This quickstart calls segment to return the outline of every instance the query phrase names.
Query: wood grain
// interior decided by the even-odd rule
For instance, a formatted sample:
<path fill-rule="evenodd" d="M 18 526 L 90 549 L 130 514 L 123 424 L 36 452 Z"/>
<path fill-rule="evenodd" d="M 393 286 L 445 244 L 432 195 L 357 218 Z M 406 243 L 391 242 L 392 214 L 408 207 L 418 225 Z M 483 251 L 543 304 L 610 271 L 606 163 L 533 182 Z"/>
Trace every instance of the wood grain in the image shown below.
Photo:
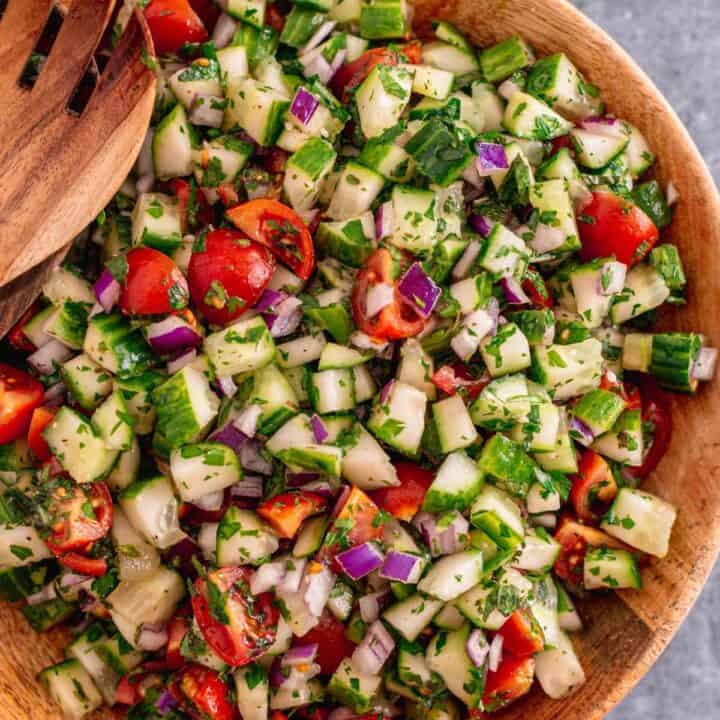
<path fill-rule="evenodd" d="M 152 42 L 141 13 L 135 13 L 103 73 L 89 103 L 78 118 L 64 109 L 97 45 L 113 9 L 114 0 L 74 0 L 46 65 L 32 91 L 18 86 L 17 63 L 10 63 L 11 71 L 5 71 L 5 60 L 17 51 L 12 43 L 0 44 L 0 87 L 3 93 L 3 111 L 0 115 L 0 132 L 4 142 L 0 148 L 0 287 L 64 248 L 104 208 L 127 175 L 138 154 L 153 108 L 156 76 L 143 62 L 143 53 L 152 52 Z M 24 47 L 33 32 L 37 35 L 38 17 L 46 16 L 48 3 L 41 0 L 12 0 L 0 25 L 0 36 L 6 36 L 14 22 Z M 26 303 L 24 297 L 4 306 L 0 318 L 0 337 L 4 333 L 15 309 Z M 27 279 L 28 284 L 35 283 L 42 271 Z"/>
<path fill-rule="evenodd" d="M 646 487 L 679 506 L 679 513 L 668 557 L 644 570 L 645 591 L 595 597 L 583 603 L 580 609 L 588 627 L 574 639 L 588 677 L 588 682 L 573 698 L 553 703 L 537 687 L 527 698 L 498 716 L 506 720 L 600 720 L 638 682 L 669 642 L 696 599 L 718 555 L 720 537 L 720 405 L 714 383 L 695 398 L 673 398 L 674 433 L 669 452 Z M 600 87 L 611 111 L 639 126 L 659 156 L 657 177 L 664 183 L 672 179 L 682 196 L 673 225 L 664 236 L 679 244 L 689 279 L 688 306 L 668 312 L 661 320 L 664 327 L 704 332 L 712 345 L 720 346 L 720 318 L 713 304 L 720 295 L 720 200 L 712 179 L 688 133 L 660 93 L 627 54 L 591 22 L 563 0 L 485 0 L 476 3 L 459 0 L 421 0 L 416 3 L 418 24 L 422 29 L 432 17 L 449 19 L 480 44 L 494 42 L 516 32 L 530 40 L 542 55 L 566 49 L 588 78 Z M 59 717 L 32 680 L 34 672 L 59 656 L 59 635 L 39 637 L 30 632 L 15 609 L 0 614 L 0 688 L 1 716 L 10 720 L 51 720 Z"/>

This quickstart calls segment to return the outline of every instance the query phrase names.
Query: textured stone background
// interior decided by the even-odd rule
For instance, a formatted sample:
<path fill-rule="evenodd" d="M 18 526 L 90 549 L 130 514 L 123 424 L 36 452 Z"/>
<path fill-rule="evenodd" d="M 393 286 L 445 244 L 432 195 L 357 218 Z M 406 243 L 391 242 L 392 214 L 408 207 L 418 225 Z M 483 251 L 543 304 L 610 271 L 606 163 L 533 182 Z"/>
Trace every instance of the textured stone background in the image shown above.
<path fill-rule="evenodd" d="M 654 81 L 680 115 L 700 149 L 716 179 L 720 185 L 720 144 L 717 139 L 720 128 L 720 73 L 718 62 L 720 51 L 720 0 L 574 0 L 576 5 L 610 33 L 636 60 Z M 698 602 L 668 649 L 633 692 L 607 719 L 613 720 L 713 720 L 720 717 L 720 568 L 718 564 Z M 655 150 L 662 155 L 662 147 Z"/>

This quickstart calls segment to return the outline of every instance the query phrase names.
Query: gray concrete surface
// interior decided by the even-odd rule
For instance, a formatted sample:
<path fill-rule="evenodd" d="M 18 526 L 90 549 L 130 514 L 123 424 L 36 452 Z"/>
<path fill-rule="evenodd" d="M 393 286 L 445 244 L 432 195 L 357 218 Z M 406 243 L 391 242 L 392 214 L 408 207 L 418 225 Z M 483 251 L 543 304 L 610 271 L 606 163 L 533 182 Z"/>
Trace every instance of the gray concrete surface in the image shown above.
<path fill-rule="evenodd" d="M 716 180 L 720 184 L 720 144 L 717 140 L 720 124 L 720 0 L 575 0 L 576 5 L 610 33 L 639 63 L 659 87 L 682 118 L 706 160 Z M 720 714 L 720 564 L 715 570 L 699 600 L 670 646 L 648 674 L 618 708 L 608 716 L 608 720 L 719 720 Z"/>

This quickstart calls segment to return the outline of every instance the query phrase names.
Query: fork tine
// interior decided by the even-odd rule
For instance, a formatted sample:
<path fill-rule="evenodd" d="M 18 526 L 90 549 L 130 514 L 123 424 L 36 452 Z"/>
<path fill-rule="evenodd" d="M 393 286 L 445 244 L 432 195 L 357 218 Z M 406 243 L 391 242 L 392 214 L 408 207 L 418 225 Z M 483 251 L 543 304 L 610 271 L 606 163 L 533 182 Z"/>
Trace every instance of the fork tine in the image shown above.
<path fill-rule="evenodd" d="M 10 0 L 0 23 L 0 84 L 4 87 L 12 87 L 18 80 L 38 40 L 48 18 L 53 4 L 51 0 Z"/>
<path fill-rule="evenodd" d="M 43 98 L 41 104 L 44 112 L 53 112 L 64 108 L 81 79 L 98 45 L 113 10 L 115 0 L 75 0 L 64 22 L 51 52 L 35 85 L 33 92 L 38 98 Z"/>

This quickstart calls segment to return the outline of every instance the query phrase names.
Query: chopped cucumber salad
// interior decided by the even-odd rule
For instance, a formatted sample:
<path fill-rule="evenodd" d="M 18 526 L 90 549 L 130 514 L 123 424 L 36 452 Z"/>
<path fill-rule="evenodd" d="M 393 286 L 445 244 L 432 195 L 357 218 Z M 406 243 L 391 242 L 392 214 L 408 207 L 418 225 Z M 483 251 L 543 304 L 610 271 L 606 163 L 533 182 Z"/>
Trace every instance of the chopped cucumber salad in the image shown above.
<path fill-rule="evenodd" d="M 655 317 L 664 305 L 685 303 L 686 275 L 678 249 L 660 234 L 671 222 L 678 192 L 651 179 L 655 156 L 639 129 L 615 116 L 565 52 L 539 58 L 520 36 L 480 49 L 447 22 L 436 22 L 431 38 L 412 39 L 406 0 L 305 0 L 266 6 L 265 0 L 142 1 L 158 52 L 155 117 L 132 175 L 45 285 L 42 296 L 10 334 L 9 364 L 0 364 L 0 597 L 24 601 L 23 614 L 39 633 L 65 622 L 72 632 L 65 659 L 39 675 L 67 718 L 78 719 L 103 705 L 125 707 L 131 720 L 199 718 L 252 720 L 386 718 L 480 719 L 523 697 L 535 682 L 554 700 L 568 696 L 586 681 L 571 638 L 584 629 L 573 599 L 583 593 L 642 588 L 642 566 L 667 554 L 677 508 L 641 487 L 667 450 L 672 427 L 667 391 L 693 394 L 714 375 L 717 353 L 698 332 L 654 332 Z"/>

